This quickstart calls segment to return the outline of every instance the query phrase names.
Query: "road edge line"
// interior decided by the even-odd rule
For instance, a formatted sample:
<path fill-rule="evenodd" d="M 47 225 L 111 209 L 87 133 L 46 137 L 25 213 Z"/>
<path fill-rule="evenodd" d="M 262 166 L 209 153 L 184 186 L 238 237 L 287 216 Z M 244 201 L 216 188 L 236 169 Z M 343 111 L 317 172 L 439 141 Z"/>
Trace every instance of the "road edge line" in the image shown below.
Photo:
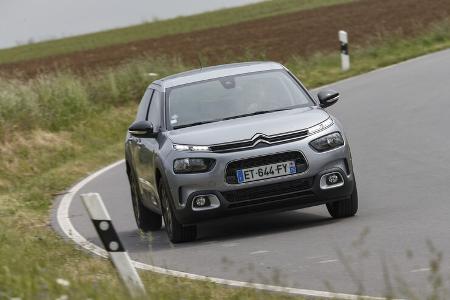
<path fill-rule="evenodd" d="M 132 264 L 137 268 L 144 270 L 166 275 L 194 280 L 200 280 L 234 287 L 249 288 L 273 292 L 280 292 L 295 295 L 333 299 L 346 299 L 350 300 L 363 299 L 371 300 L 386 299 L 377 297 L 363 296 L 341 293 L 337 293 L 304 289 L 263 284 L 240 281 L 211 277 L 173 270 L 155 266 L 132 260 Z M 69 210 L 71 204 L 78 191 L 91 181 L 110 170 L 122 164 L 125 160 L 120 160 L 99 170 L 85 178 L 70 188 L 66 194 L 56 204 L 54 211 L 56 215 L 55 221 L 61 232 L 65 237 L 71 240 L 85 250 L 89 252 L 104 258 L 108 257 L 107 251 L 100 247 L 89 241 L 78 232 L 70 221 Z"/>

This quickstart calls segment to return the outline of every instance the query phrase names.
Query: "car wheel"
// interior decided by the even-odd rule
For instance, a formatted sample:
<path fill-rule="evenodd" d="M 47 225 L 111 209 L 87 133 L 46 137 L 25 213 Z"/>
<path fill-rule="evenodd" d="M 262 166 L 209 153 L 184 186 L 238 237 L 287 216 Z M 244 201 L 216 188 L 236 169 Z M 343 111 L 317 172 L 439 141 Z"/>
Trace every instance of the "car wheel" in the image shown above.
<path fill-rule="evenodd" d="M 185 226 L 178 221 L 175 216 L 170 198 L 168 191 L 162 179 L 159 184 L 159 192 L 165 226 L 169 238 L 173 243 L 186 242 L 195 240 L 197 233 L 197 229 L 195 225 Z"/>
<path fill-rule="evenodd" d="M 356 183 L 355 183 L 353 191 L 350 197 L 347 199 L 326 204 L 328 211 L 333 218 L 341 218 L 350 217 L 355 215 L 358 209 L 358 194 L 357 190 Z"/>
<path fill-rule="evenodd" d="M 130 185 L 132 202 L 134 214 L 136 222 L 138 228 L 144 232 L 155 231 L 161 229 L 162 225 L 162 216 L 150 210 L 144 206 L 142 202 L 140 193 L 134 176 L 131 171 L 129 176 Z"/>

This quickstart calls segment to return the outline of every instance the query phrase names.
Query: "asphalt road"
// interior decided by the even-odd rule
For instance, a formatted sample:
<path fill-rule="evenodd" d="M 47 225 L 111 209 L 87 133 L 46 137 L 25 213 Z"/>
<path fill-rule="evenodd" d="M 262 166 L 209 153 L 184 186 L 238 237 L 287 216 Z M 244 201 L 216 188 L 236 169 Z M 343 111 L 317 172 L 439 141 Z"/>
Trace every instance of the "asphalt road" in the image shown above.
<path fill-rule="evenodd" d="M 341 101 L 329 110 L 342 121 L 351 144 L 358 184 L 360 207 L 357 217 L 341 220 L 331 220 L 324 206 L 270 215 L 246 216 L 205 224 L 199 227 L 199 239 L 191 243 L 172 245 L 163 230 L 143 237 L 138 232 L 133 218 L 130 197 L 123 164 L 117 166 L 86 184 L 78 193 L 100 192 L 124 243 L 134 260 L 171 269 L 209 276 L 307 289 L 382 296 L 392 287 L 397 296 L 408 297 L 404 289 L 410 289 L 421 298 L 430 288 L 429 278 L 432 273 L 429 262 L 437 256 L 430 248 L 430 242 L 443 256 L 440 267 L 445 276 L 444 280 L 448 285 L 450 270 L 450 132 L 450 49 L 337 83 L 330 86 L 341 92 Z M 70 220 L 75 228 L 90 241 L 100 244 L 77 194 L 69 208 Z"/>

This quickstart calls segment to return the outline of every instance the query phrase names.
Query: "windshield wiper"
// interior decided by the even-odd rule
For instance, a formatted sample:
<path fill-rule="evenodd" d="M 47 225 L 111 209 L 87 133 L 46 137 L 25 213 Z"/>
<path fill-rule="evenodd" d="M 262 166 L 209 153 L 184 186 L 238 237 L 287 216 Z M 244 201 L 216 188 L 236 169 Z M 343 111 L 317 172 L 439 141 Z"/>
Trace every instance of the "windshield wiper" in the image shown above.
<path fill-rule="evenodd" d="M 201 125 L 209 123 L 218 122 L 216 121 L 220 121 L 223 119 L 216 119 L 218 120 L 214 120 L 204 121 L 196 122 L 188 124 L 179 125 L 177 126 L 173 126 L 173 129 L 178 129 L 188 127 L 194 126 Z"/>
<path fill-rule="evenodd" d="M 217 119 L 205 121 L 196 122 L 188 124 L 179 125 L 177 126 L 173 126 L 173 129 L 178 129 L 183 128 L 200 125 L 216 122 L 234 119 L 245 117 L 269 113 L 280 111 L 289 110 L 296 107 L 287 107 L 289 108 L 285 108 L 270 110 L 263 110 L 245 114 L 228 117 L 220 119 Z"/>
<path fill-rule="evenodd" d="M 256 111 L 256 112 L 239 115 L 234 116 L 230 117 L 223 118 L 222 120 L 227 120 L 240 118 L 244 117 L 257 115 L 269 113 L 280 111 L 282 111 L 292 109 L 292 107 L 288 107 L 290 108 L 285 108 L 270 110 L 266 110 Z"/>

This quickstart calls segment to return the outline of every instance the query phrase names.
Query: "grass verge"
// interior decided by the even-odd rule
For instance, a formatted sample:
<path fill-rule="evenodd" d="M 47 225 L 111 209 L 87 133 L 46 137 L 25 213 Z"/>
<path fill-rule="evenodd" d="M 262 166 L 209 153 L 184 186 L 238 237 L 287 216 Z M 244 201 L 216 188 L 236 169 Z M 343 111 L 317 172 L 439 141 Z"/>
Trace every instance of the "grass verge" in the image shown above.
<path fill-rule="evenodd" d="M 245 21 L 297 11 L 344 3 L 355 1 L 356 0 L 272 0 L 244 6 L 204 13 L 192 16 L 180 17 L 172 19 L 152 22 L 134 26 L 78 36 L 26 45 L 0 50 L 0 64 L 25 60 L 92 49 L 117 44 L 121 44 L 146 39 L 159 37 L 172 34 L 182 33 L 233 24 Z"/>
<path fill-rule="evenodd" d="M 144 58 L 119 68 L 105 70 L 88 79 L 67 73 L 53 74 L 24 82 L 16 80 L 1 80 L 0 98 L 0 298 L 19 297 L 25 299 L 46 298 L 57 298 L 66 295 L 72 299 L 126 299 L 126 294 L 109 263 L 98 258 L 92 257 L 64 242 L 49 228 L 48 213 L 56 193 L 62 191 L 89 172 L 122 157 L 122 143 L 123 135 L 134 114 L 138 99 L 147 84 L 154 79 L 148 73 L 155 72 L 162 76 L 190 68 L 174 60 L 151 61 Z M 318 86 L 423 54 L 450 47 L 450 23 L 446 22 L 435 26 L 413 39 L 384 38 L 371 46 L 352 50 L 353 67 L 350 72 L 342 73 L 339 68 L 339 58 L 337 54 L 319 54 L 306 58 L 292 57 L 287 64 L 309 87 Z M 166 277 L 144 272 L 144 280 L 151 296 L 160 299 L 225 299 L 244 299 L 281 298 L 278 294 L 263 293 L 247 289 L 231 289 L 208 283 Z M 56 282 L 58 278 L 68 280 L 70 286 Z"/>
<path fill-rule="evenodd" d="M 127 293 L 117 278 L 114 270 L 107 261 L 88 255 L 57 237 L 50 227 L 48 220 L 48 212 L 56 193 L 62 191 L 78 179 L 87 175 L 89 172 L 121 157 L 123 133 L 133 116 L 135 107 L 132 104 L 106 110 L 102 113 L 97 113 L 95 118 L 83 121 L 69 130 L 52 132 L 39 129 L 10 136 L 10 141 L 2 142 L 2 166 L 8 169 L 9 177 L 3 183 L 0 199 L 0 299 L 9 299 L 15 297 L 23 299 L 55 299 L 66 296 L 72 299 L 128 299 Z M 150 297 L 156 299 L 232 299 L 236 298 L 259 299 L 278 299 L 279 295 L 264 293 L 247 289 L 231 289 L 214 284 L 167 277 L 146 272 L 142 274 Z M 285 296 L 281 297 L 287 299 L 292 297 Z"/>

